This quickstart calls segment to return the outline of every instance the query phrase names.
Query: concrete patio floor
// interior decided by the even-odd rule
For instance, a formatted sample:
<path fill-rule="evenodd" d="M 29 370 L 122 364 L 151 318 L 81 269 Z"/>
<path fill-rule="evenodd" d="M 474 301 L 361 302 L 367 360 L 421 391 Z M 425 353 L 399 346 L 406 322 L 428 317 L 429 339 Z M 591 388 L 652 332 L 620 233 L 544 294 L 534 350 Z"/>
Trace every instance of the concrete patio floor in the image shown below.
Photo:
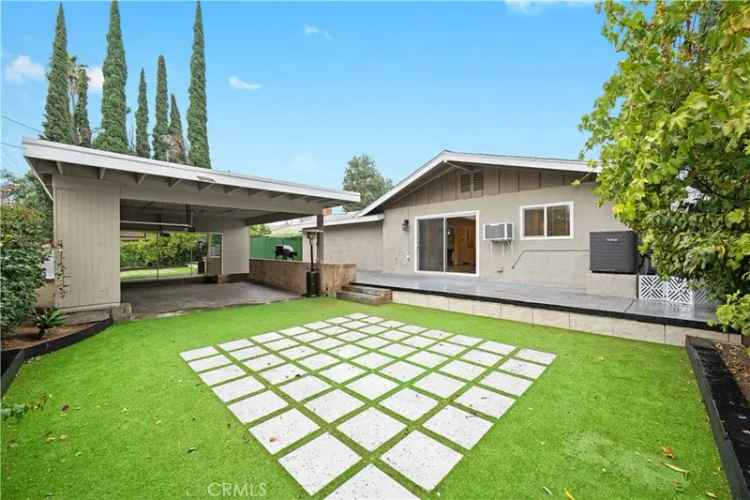
<path fill-rule="evenodd" d="M 206 283 L 163 282 L 131 283 L 122 287 L 122 301 L 131 303 L 134 316 L 139 318 L 172 312 L 194 309 L 206 309 L 237 305 L 252 304 L 261 304 L 298 298 L 299 294 L 247 282 L 238 282 L 218 284 Z"/>

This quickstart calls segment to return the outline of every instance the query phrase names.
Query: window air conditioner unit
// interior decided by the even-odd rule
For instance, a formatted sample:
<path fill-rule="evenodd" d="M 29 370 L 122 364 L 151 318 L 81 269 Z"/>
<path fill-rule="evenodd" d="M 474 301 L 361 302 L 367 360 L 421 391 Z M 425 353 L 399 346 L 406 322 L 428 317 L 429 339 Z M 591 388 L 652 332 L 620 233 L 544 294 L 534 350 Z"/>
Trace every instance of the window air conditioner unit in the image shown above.
<path fill-rule="evenodd" d="M 491 241 L 513 241 L 513 223 L 498 223 L 494 224 L 484 224 L 484 240 Z"/>

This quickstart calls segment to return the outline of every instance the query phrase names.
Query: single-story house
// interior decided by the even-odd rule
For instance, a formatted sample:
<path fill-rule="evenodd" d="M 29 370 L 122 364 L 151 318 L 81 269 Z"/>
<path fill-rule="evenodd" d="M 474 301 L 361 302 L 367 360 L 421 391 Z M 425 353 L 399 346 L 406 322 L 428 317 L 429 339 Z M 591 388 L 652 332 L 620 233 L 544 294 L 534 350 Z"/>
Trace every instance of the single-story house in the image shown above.
<path fill-rule="evenodd" d="M 358 270 L 420 275 L 425 274 L 486 279 L 584 289 L 591 285 L 589 267 L 589 236 L 591 232 L 628 230 L 614 218 L 610 205 L 600 205 L 594 192 L 598 169 L 583 161 L 546 158 L 453 152 L 445 150 L 441 152 L 401 181 L 395 187 L 353 216 L 327 218 L 325 224 L 326 263 L 355 263 Z M 631 275 L 620 282 L 621 294 L 635 296 L 635 278 Z M 613 286 L 610 276 L 607 286 Z"/>

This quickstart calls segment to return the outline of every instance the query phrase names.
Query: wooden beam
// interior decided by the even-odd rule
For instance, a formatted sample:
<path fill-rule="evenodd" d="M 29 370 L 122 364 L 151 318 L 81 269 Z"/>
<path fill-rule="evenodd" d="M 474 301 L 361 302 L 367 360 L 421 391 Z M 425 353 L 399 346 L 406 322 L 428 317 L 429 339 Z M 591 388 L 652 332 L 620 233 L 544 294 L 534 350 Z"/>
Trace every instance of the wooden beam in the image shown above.
<path fill-rule="evenodd" d="M 176 178 L 169 178 L 168 181 L 169 187 L 172 188 L 178 184 L 182 181 L 182 179 Z"/>
<path fill-rule="evenodd" d="M 213 186 L 214 185 L 213 183 L 205 182 L 198 182 L 198 191 L 202 191 L 201 192 Z"/>
<path fill-rule="evenodd" d="M 98 170 L 98 176 L 99 180 L 103 180 L 107 171 L 106 168 L 99 167 Z"/>
<path fill-rule="evenodd" d="M 268 198 L 272 199 L 276 198 L 285 194 L 286 193 L 280 192 L 268 192 L 268 195 L 267 193 Z"/>
<path fill-rule="evenodd" d="M 136 174 L 136 183 L 138 184 L 142 184 L 142 183 L 145 179 L 148 176 L 145 174 Z"/>
<path fill-rule="evenodd" d="M 291 200 L 292 200 L 304 197 L 302 196 L 304 195 L 295 194 L 290 194 L 286 195 L 286 197 Z"/>
<path fill-rule="evenodd" d="M 240 188 L 236 186 L 223 186 L 223 190 L 225 194 L 230 194 Z"/>
<path fill-rule="evenodd" d="M 60 176 L 62 176 L 64 175 L 64 171 L 62 162 L 58 161 L 55 162 L 57 170 L 57 171 Z"/>

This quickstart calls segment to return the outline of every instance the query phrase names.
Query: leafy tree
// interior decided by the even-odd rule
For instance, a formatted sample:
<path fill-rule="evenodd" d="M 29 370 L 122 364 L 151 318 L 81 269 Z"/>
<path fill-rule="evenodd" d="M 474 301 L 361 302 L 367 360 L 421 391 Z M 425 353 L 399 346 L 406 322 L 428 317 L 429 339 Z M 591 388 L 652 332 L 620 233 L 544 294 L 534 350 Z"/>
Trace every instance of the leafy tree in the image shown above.
<path fill-rule="evenodd" d="M 119 9 L 117 0 L 112 0 L 110 11 L 110 22 L 107 37 L 107 53 L 103 65 L 103 74 L 104 78 L 102 96 L 102 120 L 101 131 L 95 141 L 95 146 L 99 149 L 120 153 L 129 153 L 129 146 L 126 125 L 127 111 L 126 96 L 127 68 L 121 30 Z"/>
<path fill-rule="evenodd" d="M 122 268 L 133 268 L 154 267 L 158 265 L 165 267 L 181 265 L 196 260 L 200 257 L 205 255 L 206 235 L 202 233 L 167 233 L 167 235 L 158 235 L 154 233 L 148 233 L 144 239 L 121 243 L 120 262 Z"/>
<path fill-rule="evenodd" d="M 2 182 L 0 186 L 0 196 L 5 204 L 23 207 L 32 210 L 37 214 L 44 238 L 50 241 L 53 237 L 53 204 L 49 197 L 46 193 L 41 183 L 33 173 L 29 171 L 24 175 L 19 177 L 8 171 L 3 171 L 0 175 Z"/>
<path fill-rule="evenodd" d="M 583 152 L 599 150 L 601 169 L 597 191 L 603 202 L 612 202 L 615 216 L 641 234 L 643 251 L 650 251 L 660 274 L 687 278 L 697 285 L 706 287 L 721 304 L 716 313 L 721 323 L 750 335 L 750 52 L 747 39 L 750 32 L 750 4 L 746 2 L 718 2 L 699 0 L 688 2 L 657 2 L 654 8 L 644 3 L 620 4 L 608 0 L 598 7 L 605 13 L 604 35 L 622 55 L 616 71 L 605 83 L 603 95 L 596 100 L 593 111 L 582 118 L 580 129 L 590 133 Z"/>
<path fill-rule="evenodd" d="M 193 52 L 191 60 L 191 80 L 189 88 L 189 95 L 190 101 L 187 113 L 188 133 L 188 138 L 190 145 L 189 160 L 191 165 L 211 168 L 207 130 L 207 110 L 205 64 L 205 50 L 201 6 L 198 0 L 196 5 L 194 29 Z"/>
<path fill-rule="evenodd" d="M 0 209 L 0 267 L 3 271 L 0 275 L 0 330 L 6 334 L 28 317 L 32 311 L 36 300 L 35 290 L 44 285 L 43 261 L 45 254 L 42 244 L 45 240 L 41 214 L 33 209 L 18 205 L 3 205 Z"/>
<path fill-rule="evenodd" d="M 167 157 L 167 143 L 165 139 L 169 132 L 168 115 L 168 93 L 166 64 L 163 54 L 158 57 L 157 72 L 157 89 L 155 105 L 155 123 L 152 141 L 153 145 L 154 159 L 166 161 Z"/>
<path fill-rule="evenodd" d="M 91 130 L 88 115 L 87 105 L 88 99 L 88 78 L 85 67 L 78 67 L 77 90 L 77 100 L 73 117 L 74 125 L 74 131 L 78 145 L 89 147 L 91 146 Z"/>
<path fill-rule="evenodd" d="M 392 188 L 393 184 L 392 180 L 381 175 L 376 166 L 375 161 L 365 154 L 359 156 L 355 156 L 348 162 L 344 177 L 343 186 L 344 190 L 359 192 L 362 200 L 358 203 L 351 203 L 343 205 L 346 211 L 356 211 L 362 209 L 384 194 Z"/>
<path fill-rule="evenodd" d="M 138 156 L 146 158 L 150 158 L 150 148 L 148 138 L 148 116 L 147 87 L 145 77 L 145 73 L 142 67 L 140 74 L 138 101 L 138 107 L 136 111 L 136 138 L 135 151 Z"/>
<path fill-rule="evenodd" d="M 250 236 L 259 237 L 266 236 L 271 234 L 271 229 L 268 225 L 264 224 L 254 225 L 250 226 Z"/>
<path fill-rule="evenodd" d="M 73 125 L 70 109 L 70 102 L 68 92 L 68 77 L 69 61 L 67 51 L 67 38 L 63 6 L 60 4 L 58 9 L 52 55 L 50 61 L 50 68 L 47 75 L 48 83 L 48 90 L 45 107 L 45 120 L 43 124 L 43 138 L 53 141 L 70 144 L 74 142 Z"/>
<path fill-rule="evenodd" d="M 186 146 L 182 126 L 181 117 L 175 96 L 172 93 L 171 97 L 169 135 L 170 140 L 169 149 L 169 161 L 184 164 L 186 163 Z"/>

